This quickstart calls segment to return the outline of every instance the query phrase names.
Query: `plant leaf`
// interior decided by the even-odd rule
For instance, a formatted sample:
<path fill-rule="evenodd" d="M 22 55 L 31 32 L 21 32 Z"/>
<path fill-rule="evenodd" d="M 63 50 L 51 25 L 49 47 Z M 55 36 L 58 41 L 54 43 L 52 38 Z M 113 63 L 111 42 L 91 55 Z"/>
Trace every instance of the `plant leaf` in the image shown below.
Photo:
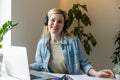
<path fill-rule="evenodd" d="M 18 25 L 18 23 L 13 24 L 12 21 L 6 21 L 2 26 L 1 28 L 0 26 L 0 42 L 4 41 L 3 40 L 4 35 L 10 30 L 14 28 L 14 27 Z M 2 48 L 2 44 L 0 44 L 0 48 Z"/>
<path fill-rule="evenodd" d="M 83 8 L 86 12 L 87 10 L 87 5 L 80 5 L 82 9 Z"/>
<path fill-rule="evenodd" d="M 91 27 L 91 22 L 89 18 L 86 14 L 83 14 L 81 20 L 85 26 L 86 26 L 90 25 Z"/>
<path fill-rule="evenodd" d="M 73 17 L 73 12 L 71 8 L 68 12 L 68 23 L 70 27 L 73 22 L 74 18 Z"/>

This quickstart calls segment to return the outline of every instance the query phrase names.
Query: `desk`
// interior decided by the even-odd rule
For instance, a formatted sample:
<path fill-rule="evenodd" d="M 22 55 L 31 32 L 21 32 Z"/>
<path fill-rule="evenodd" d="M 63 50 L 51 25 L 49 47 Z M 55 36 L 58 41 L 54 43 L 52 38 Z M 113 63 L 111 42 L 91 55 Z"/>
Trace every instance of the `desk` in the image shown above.
<path fill-rule="evenodd" d="M 108 79 L 108 78 L 97 78 L 97 77 L 90 77 L 91 76 L 85 75 L 84 73 L 83 75 L 67 75 L 70 76 L 73 80 L 116 80 L 116 79 Z M 31 73 L 37 74 L 37 75 L 43 73 L 43 74 L 46 74 L 46 75 L 49 74 L 49 75 L 52 75 L 57 77 L 62 77 L 64 74 L 55 74 L 55 73 L 49 73 L 49 72 L 38 72 L 38 71 L 34 71 L 32 70 Z M 40 79 L 35 79 L 35 80 L 40 80 Z M 42 79 L 41 80 L 42 80 Z"/>
<path fill-rule="evenodd" d="M 101 78 L 91 77 L 84 74 L 85 75 L 69 75 L 72 79 L 77 80 L 115 80 L 117 79 L 113 79 Z M 61 77 L 65 74 L 58 74 L 45 72 L 40 72 L 31 70 L 30 73 L 38 75 L 41 74 L 46 74 L 46 76 L 53 75 L 51 76 Z M 5 75 L 1 77 L 0 76 L 0 80 L 20 80 L 15 78 Z M 34 79 L 37 80 L 44 80 L 42 79 Z M 50 75 L 47 75 L 48 74 Z"/>
<path fill-rule="evenodd" d="M 85 75 L 73 75 L 75 76 L 71 75 L 69 76 L 75 80 L 116 80 L 114 79 L 102 78 L 92 77 Z"/>

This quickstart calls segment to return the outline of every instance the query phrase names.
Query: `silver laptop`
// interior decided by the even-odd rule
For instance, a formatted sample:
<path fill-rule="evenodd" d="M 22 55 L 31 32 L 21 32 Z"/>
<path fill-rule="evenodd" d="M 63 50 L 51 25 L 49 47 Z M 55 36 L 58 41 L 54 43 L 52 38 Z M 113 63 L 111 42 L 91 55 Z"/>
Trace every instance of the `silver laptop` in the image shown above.
<path fill-rule="evenodd" d="M 11 46 L 10 46 L 4 49 L 4 58 L 5 68 L 8 75 L 21 80 L 30 80 L 29 70 L 28 66 L 27 51 L 25 47 Z"/>
<path fill-rule="evenodd" d="M 22 80 L 44 80 L 54 78 L 55 76 L 48 74 L 43 73 L 36 71 L 32 71 L 34 70 L 29 71 L 28 60 L 27 53 L 27 49 L 24 47 L 12 46 L 10 46 L 4 49 L 4 58 L 5 68 L 8 75 L 18 79 L 19 80 L 19 79 Z"/>

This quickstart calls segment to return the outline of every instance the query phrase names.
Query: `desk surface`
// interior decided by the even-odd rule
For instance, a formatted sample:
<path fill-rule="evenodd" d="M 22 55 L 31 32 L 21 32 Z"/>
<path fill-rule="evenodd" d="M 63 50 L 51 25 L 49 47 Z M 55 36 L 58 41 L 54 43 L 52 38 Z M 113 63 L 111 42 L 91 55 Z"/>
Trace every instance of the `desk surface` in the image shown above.
<path fill-rule="evenodd" d="M 85 75 L 67 75 L 69 76 L 74 80 L 117 80 L 115 79 L 101 78 L 91 77 L 84 74 Z M 47 74 L 52 75 L 57 77 L 61 77 L 65 74 L 57 74 L 45 72 L 31 71 L 30 72 L 37 75 L 38 75 L 42 73 L 42 74 L 46 74 L 47 76 Z M 2 76 L 1 78 L 0 76 L 0 80 L 18 80 L 18 79 L 8 76 Z M 37 80 L 41 80 L 39 79 L 34 79 Z"/>
<path fill-rule="evenodd" d="M 91 77 L 87 75 L 83 74 L 84 75 L 67 75 L 69 76 L 74 80 L 115 80 L 117 79 L 113 79 L 103 78 Z M 31 71 L 31 73 L 37 74 L 41 73 L 48 74 L 58 77 L 61 77 L 65 74 L 57 74 L 53 73 L 43 72 Z M 36 79 L 34 80 L 38 80 L 40 79 Z"/>
<path fill-rule="evenodd" d="M 85 75 L 71 75 L 69 76 L 75 80 L 116 80 L 114 79 L 102 78 L 92 77 Z"/>

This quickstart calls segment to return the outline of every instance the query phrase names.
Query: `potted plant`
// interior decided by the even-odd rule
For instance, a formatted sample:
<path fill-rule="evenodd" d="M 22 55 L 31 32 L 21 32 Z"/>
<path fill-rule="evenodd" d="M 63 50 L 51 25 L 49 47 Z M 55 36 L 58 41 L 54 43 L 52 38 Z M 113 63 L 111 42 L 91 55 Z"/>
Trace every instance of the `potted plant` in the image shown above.
<path fill-rule="evenodd" d="M 116 77 L 117 80 L 120 80 L 120 35 L 120 31 L 118 31 L 114 38 L 115 42 L 114 40 L 114 45 L 116 46 L 115 51 L 114 50 L 113 54 L 111 58 L 112 58 L 112 63 L 116 64 L 115 65 L 115 67 L 113 69 L 114 72 Z M 118 78 L 119 76 L 119 79 L 117 79 Z"/>
<path fill-rule="evenodd" d="M 115 73 L 116 80 L 120 80 L 120 60 L 117 64 L 116 62 L 114 69 L 113 67 L 113 70 Z"/>
<path fill-rule="evenodd" d="M 2 49 L 2 41 L 5 39 L 3 39 L 5 34 L 10 30 L 14 28 L 14 27 L 18 25 L 18 23 L 13 24 L 12 21 L 6 21 L 0 28 L 0 49 Z M 0 77 L 2 74 L 2 65 L 3 57 L 3 53 L 0 52 Z"/>
<path fill-rule="evenodd" d="M 120 60 L 120 32 L 119 30 L 115 36 L 114 41 L 115 39 L 114 44 L 116 47 L 114 53 L 113 51 L 113 56 L 110 58 L 112 58 L 112 62 L 115 64 L 119 62 Z"/>
<path fill-rule="evenodd" d="M 85 32 L 85 28 L 88 26 L 91 26 L 91 22 L 88 16 L 87 15 L 87 6 L 86 5 L 82 5 L 78 3 L 77 4 L 73 4 L 73 6 L 70 10 L 69 8 L 68 15 L 68 20 L 70 27 L 71 25 L 74 21 L 77 21 L 75 25 L 74 27 L 73 25 L 74 29 L 74 30 L 71 31 L 72 34 L 76 36 L 78 36 L 78 37 L 81 41 L 84 46 L 84 48 L 87 54 L 90 55 L 91 50 L 92 52 L 92 47 L 91 46 L 93 46 L 93 47 L 96 46 L 97 43 L 96 40 L 92 34 L 93 33 L 89 33 Z"/>

